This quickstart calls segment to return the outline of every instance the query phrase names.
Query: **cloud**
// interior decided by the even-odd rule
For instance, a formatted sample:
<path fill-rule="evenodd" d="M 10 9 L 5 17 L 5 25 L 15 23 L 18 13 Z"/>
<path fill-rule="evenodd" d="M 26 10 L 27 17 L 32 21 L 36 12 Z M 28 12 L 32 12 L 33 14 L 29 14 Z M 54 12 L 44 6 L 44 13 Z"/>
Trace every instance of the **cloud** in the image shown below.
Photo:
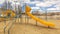
<path fill-rule="evenodd" d="M 0 4 L 1 4 L 6 0 L 0 0 Z"/>
<path fill-rule="evenodd" d="M 37 7 L 31 7 L 31 8 L 36 10 L 41 8 Z"/>
<path fill-rule="evenodd" d="M 42 7 L 44 8 L 40 8 L 41 9 L 46 10 L 59 10 L 60 8 L 60 0 L 54 1 L 55 0 L 52 0 L 44 2 L 43 3 L 38 1 L 34 1 L 36 5 L 36 7 Z M 35 9 L 34 7 L 33 9 Z M 38 10 L 39 8 L 37 8 Z M 56 5 L 57 5 L 57 6 L 56 7 Z M 47 9 L 45 9 L 45 8 L 46 8 Z"/>

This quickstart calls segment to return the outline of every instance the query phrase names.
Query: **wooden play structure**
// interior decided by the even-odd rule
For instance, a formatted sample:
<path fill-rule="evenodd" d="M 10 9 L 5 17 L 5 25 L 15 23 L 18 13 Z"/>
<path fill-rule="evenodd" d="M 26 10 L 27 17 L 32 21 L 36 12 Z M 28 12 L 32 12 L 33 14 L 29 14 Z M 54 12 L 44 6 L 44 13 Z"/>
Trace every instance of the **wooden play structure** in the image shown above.
<path fill-rule="evenodd" d="M 7 9 L 9 10 L 7 10 L 3 12 L 2 13 L 3 16 L 1 17 L 9 17 L 7 16 L 11 17 L 15 17 L 16 15 L 14 11 Z"/>

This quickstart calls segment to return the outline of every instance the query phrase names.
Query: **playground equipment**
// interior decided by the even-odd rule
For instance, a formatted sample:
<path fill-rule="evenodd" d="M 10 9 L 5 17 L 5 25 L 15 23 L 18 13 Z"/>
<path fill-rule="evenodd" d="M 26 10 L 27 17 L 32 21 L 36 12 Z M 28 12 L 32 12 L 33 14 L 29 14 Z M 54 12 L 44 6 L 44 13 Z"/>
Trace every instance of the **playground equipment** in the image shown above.
<path fill-rule="evenodd" d="M 15 21 L 14 17 L 16 16 L 15 12 L 9 9 L 5 10 L 7 11 L 2 11 L 0 18 L 0 32 L 4 32 L 4 34 L 6 34 L 6 31 L 8 33 L 9 28 L 12 26 Z M 8 21 L 7 22 L 7 20 L 8 20 Z"/>
<path fill-rule="evenodd" d="M 52 22 L 47 22 L 34 16 L 35 15 L 30 14 L 31 8 L 27 5 L 26 4 L 25 10 L 27 15 L 29 16 L 35 20 L 47 26 L 51 27 L 55 27 L 55 24 L 51 23 Z"/>
<path fill-rule="evenodd" d="M 11 19 L 16 16 L 15 12 L 13 11 L 8 9 L 8 10 L 2 12 L 0 18 L 1 16 L 0 21 L 0 22 L 5 21 Z M 7 18 L 7 19 L 6 20 L 6 18 Z"/>
<path fill-rule="evenodd" d="M 16 15 L 14 11 L 8 9 L 8 11 L 7 9 L 4 13 L 3 11 L 2 14 L 1 13 L 2 17 L 15 17 Z"/>

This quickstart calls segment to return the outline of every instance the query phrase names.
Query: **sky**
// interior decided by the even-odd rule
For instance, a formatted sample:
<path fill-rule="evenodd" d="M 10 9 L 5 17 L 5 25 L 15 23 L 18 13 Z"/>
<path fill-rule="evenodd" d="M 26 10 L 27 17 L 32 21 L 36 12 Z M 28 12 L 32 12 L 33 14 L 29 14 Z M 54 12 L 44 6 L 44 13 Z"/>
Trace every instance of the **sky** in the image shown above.
<path fill-rule="evenodd" d="M 59 12 L 60 10 L 60 0 L 24 0 L 25 5 L 26 4 L 29 5 L 32 9 L 32 11 L 38 10 L 41 11 L 46 11 L 53 12 L 51 11 L 55 12 Z M 23 0 L 22 0 L 22 1 L 23 1 Z"/>
<path fill-rule="evenodd" d="M 30 4 L 30 7 L 32 5 L 32 9 L 36 9 L 34 7 L 39 8 L 39 7 L 42 8 L 42 10 L 46 9 L 46 10 L 49 10 L 50 9 L 50 10 L 59 10 L 60 8 L 59 8 L 60 7 L 60 4 L 59 3 L 60 3 L 60 0 L 30 0 L 30 1 L 26 1 L 27 4 Z M 33 6 L 35 6 L 33 7 Z M 33 4 L 33 5 L 32 5 Z"/>
<path fill-rule="evenodd" d="M 60 1 L 60 0 L 10 0 L 8 1 L 12 2 L 12 6 L 14 3 L 14 1 L 19 1 L 17 2 L 21 3 L 21 4 L 24 11 L 24 4 L 25 4 L 29 5 L 32 9 L 32 11 L 37 10 L 42 11 L 46 11 L 51 10 L 49 11 L 54 10 L 55 11 L 56 9 L 56 12 L 60 10 L 60 3 L 59 5 Z M 2 6 L 2 3 L 6 0 L 0 0 L 0 6 Z M 15 6 L 13 6 L 13 7 L 14 7 Z"/>

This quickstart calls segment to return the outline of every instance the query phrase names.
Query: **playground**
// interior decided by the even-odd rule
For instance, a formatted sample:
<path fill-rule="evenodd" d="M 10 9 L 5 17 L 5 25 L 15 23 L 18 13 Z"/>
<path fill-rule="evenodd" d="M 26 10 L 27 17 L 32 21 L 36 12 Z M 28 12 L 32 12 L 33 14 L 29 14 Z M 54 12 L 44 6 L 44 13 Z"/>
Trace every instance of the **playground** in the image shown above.
<path fill-rule="evenodd" d="M 47 16 L 44 16 L 33 15 L 30 13 L 31 9 L 29 6 L 25 6 L 27 7 L 24 9 L 26 9 L 25 14 L 22 14 L 21 17 L 19 17 L 15 14 L 17 13 L 13 13 L 15 12 L 10 10 L 6 10 L 6 12 L 1 13 L 4 15 L 0 17 L 3 17 L 1 18 L 0 19 L 0 34 L 60 34 L 60 20 L 55 17 L 57 16 L 48 16 L 49 18 L 46 19 L 45 17 Z M 6 16 L 7 16 L 7 17 L 6 18 Z M 8 18 L 8 16 L 9 16 L 9 17 Z M 52 17 L 53 17 L 53 18 L 52 19 Z"/>

